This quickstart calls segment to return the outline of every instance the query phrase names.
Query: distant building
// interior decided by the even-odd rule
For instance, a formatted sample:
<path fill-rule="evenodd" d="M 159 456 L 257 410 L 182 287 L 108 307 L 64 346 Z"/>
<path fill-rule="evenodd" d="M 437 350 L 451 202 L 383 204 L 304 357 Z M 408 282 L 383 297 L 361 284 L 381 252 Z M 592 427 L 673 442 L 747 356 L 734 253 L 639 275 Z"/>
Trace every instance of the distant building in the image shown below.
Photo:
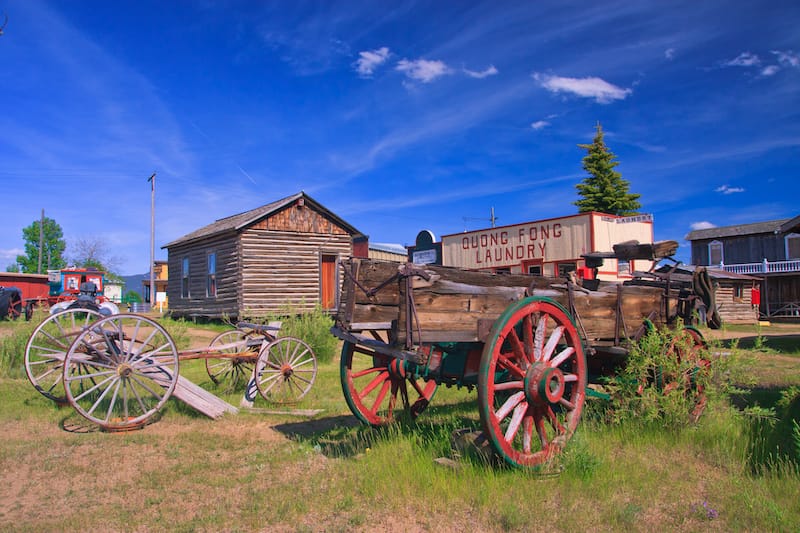
<path fill-rule="evenodd" d="M 369 243 L 369 250 L 368 255 L 370 259 L 374 259 L 404 263 L 408 261 L 408 252 L 405 246 L 397 244 L 375 243 Z"/>
<path fill-rule="evenodd" d="M 142 279 L 142 289 L 143 301 L 150 303 L 154 306 L 160 302 L 162 310 L 168 307 L 168 299 L 167 295 L 168 281 L 168 261 L 160 260 L 155 260 L 153 267 L 154 280 L 156 295 L 156 300 L 152 302 L 150 293 L 151 289 L 150 282 L 150 272 Z"/>
<path fill-rule="evenodd" d="M 368 238 L 341 218 L 304 193 L 304 191 L 252 210 L 215 221 L 164 246 L 168 251 L 168 275 L 167 290 L 171 315 L 178 317 L 200 317 L 237 319 L 268 316 L 289 311 L 300 312 L 308 311 L 319 305 L 327 311 L 337 307 L 342 277 L 340 259 L 349 256 L 367 257 Z"/>
<path fill-rule="evenodd" d="M 728 272 L 757 276 L 762 280 L 760 290 L 760 315 L 767 317 L 800 317 L 800 215 L 793 218 L 696 230 L 689 233 L 686 238 L 691 244 L 692 264 L 700 266 L 714 266 Z"/>
<path fill-rule="evenodd" d="M 495 272 L 520 273 L 553 277 L 561 277 L 571 271 L 576 271 L 583 277 L 590 277 L 610 281 L 620 281 L 631 278 L 633 270 L 649 270 L 654 262 L 644 260 L 628 261 L 609 259 L 604 261 L 602 267 L 595 272 L 588 268 L 582 255 L 594 252 L 611 252 L 614 245 L 628 241 L 637 241 L 642 244 L 653 242 L 653 226 L 651 214 L 626 217 L 594 212 L 562 217 L 442 236 L 441 242 L 441 265 L 476 270 L 485 270 Z"/>

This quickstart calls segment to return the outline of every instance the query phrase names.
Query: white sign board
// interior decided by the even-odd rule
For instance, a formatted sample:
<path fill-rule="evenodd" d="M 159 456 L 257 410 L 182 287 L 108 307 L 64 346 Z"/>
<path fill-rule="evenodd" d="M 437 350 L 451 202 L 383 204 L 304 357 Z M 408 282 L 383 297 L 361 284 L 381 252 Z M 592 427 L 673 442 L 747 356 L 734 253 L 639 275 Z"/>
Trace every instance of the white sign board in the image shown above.
<path fill-rule="evenodd" d="M 412 259 L 414 264 L 419 264 L 421 265 L 435 263 L 436 259 L 436 249 L 429 249 L 431 250 L 414 251 L 412 255 Z"/>

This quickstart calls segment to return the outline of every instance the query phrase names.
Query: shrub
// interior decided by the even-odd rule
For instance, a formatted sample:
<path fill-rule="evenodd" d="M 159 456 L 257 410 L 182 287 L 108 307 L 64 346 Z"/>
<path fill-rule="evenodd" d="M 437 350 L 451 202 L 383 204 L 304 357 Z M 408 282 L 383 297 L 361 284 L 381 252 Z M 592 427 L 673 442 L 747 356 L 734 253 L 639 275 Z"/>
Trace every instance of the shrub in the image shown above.
<path fill-rule="evenodd" d="M 300 313 L 287 312 L 286 317 L 282 319 L 280 335 L 296 337 L 306 342 L 313 350 L 319 363 L 329 363 L 334 358 L 338 341 L 329 331 L 333 324 L 333 319 L 318 304 L 312 312 Z"/>

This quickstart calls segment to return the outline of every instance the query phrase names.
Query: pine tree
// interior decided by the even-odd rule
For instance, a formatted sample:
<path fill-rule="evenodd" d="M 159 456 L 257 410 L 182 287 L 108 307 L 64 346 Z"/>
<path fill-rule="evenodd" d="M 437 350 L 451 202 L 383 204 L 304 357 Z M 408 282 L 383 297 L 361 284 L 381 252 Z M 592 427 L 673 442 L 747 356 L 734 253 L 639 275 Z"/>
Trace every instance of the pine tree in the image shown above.
<path fill-rule="evenodd" d="M 583 167 L 589 175 L 580 183 L 575 186 L 581 199 L 573 203 L 579 208 L 579 212 L 588 212 L 593 211 L 618 215 L 632 215 L 637 213 L 642 206 L 637 200 L 642 195 L 629 193 L 629 183 L 621 177 L 620 173 L 614 170 L 619 163 L 615 160 L 616 156 L 610 151 L 604 142 L 602 127 L 598 121 L 596 128 L 596 133 L 592 144 L 578 144 L 580 148 L 587 150 L 587 154 L 583 159 Z"/>

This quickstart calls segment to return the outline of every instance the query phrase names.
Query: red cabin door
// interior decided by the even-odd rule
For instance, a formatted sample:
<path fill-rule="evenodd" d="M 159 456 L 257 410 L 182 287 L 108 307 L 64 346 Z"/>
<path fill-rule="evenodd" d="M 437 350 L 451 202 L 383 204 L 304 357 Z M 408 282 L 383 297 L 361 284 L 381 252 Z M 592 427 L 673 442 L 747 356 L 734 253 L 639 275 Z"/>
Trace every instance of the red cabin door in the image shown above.
<path fill-rule="evenodd" d="M 336 305 L 336 293 L 337 289 L 336 282 L 336 255 L 321 255 L 320 284 L 321 292 L 320 297 L 322 308 L 326 310 L 334 309 Z"/>

